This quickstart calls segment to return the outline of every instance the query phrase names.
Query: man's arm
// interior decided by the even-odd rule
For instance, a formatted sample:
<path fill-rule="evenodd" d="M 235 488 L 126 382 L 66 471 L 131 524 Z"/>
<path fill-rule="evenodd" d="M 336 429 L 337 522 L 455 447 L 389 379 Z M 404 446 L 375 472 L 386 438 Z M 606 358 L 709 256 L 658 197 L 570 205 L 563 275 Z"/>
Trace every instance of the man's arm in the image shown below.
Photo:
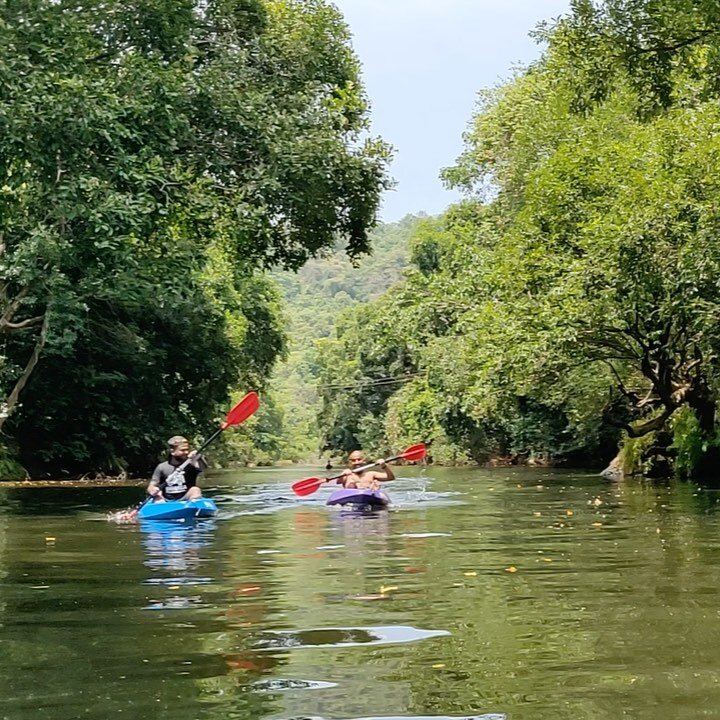
<path fill-rule="evenodd" d="M 152 496 L 162 496 L 162 488 L 165 478 L 162 469 L 162 463 L 155 468 L 151 479 L 147 488 L 147 493 Z"/>
<path fill-rule="evenodd" d="M 395 479 L 394 473 L 393 473 L 391 468 L 386 464 L 384 459 L 378 459 L 377 464 L 383 469 L 380 471 L 373 471 L 373 479 L 381 482 L 386 481 L 391 481 Z"/>
<path fill-rule="evenodd" d="M 198 454 L 197 451 L 193 450 L 188 457 L 190 460 L 192 465 L 198 469 L 200 474 L 204 472 L 207 468 L 208 464 L 203 455 Z"/>
<path fill-rule="evenodd" d="M 347 488 L 351 488 L 356 487 L 360 479 L 360 477 L 350 469 L 345 469 L 342 474 L 340 478 L 338 478 L 337 483 Z"/>

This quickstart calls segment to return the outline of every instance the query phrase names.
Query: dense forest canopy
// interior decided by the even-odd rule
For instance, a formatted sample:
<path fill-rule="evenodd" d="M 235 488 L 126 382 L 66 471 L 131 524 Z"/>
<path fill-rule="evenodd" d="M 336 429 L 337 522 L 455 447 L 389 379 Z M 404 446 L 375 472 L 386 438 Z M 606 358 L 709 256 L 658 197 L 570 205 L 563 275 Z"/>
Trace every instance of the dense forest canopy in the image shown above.
<path fill-rule="evenodd" d="M 568 17 L 538 31 L 547 48 L 539 61 L 501 86 L 483 93 L 465 138 L 465 153 L 444 174 L 449 184 L 466 189 L 467 200 L 420 227 L 413 241 L 413 269 L 400 287 L 342 318 L 320 380 L 328 388 L 354 385 L 352 390 L 331 389 L 324 393 L 323 429 L 327 446 L 339 449 L 358 442 L 381 449 L 423 439 L 433 440 L 435 458 L 484 460 L 499 454 L 511 459 L 585 463 L 608 461 L 622 441 L 625 465 L 658 472 L 673 469 L 698 474 L 713 470 L 718 442 L 716 422 L 720 336 L 717 321 L 720 298 L 720 186 L 718 182 L 720 101 L 717 66 L 720 59 L 720 12 L 716 3 L 675 0 L 576 0 Z M 380 377 L 414 377 L 401 387 L 373 384 Z M 361 328 L 372 341 L 358 347 L 352 340 Z"/>
<path fill-rule="evenodd" d="M 157 454 L 159 437 L 204 432 L 235 391 L 262 389 L 284 344 L 277 287 L 258 271 L 277 266 L 294 268 L 341 241 L 351 258 L 365 253 L 386 176 L 387 146 L 367 136 L 367 108 L 346 26 L 334 6 L 321 0 L 122 0 L 18 0 L 0 8 L 0 306 L 2 409 L 1 423 L 6 458 L 19 458 L 29 470 L 51 474 L 145 469 Z"/>
<path fill-rule="evenodd" d="M 368 110 L 346 24 L 326 0 L 153 0 L 127 3 L 95 0 L 17 0 L 0 10 L 0 303 L 1 469 L 6 476 L 18 465 L 49 474 L 146 470 L 157 454 L 159 438 L 176 433 L 202 435 L 236 394 L 263 389 L 262 410 L 224 452 L 254 463 L 341 454 L 355 447 L 385 453 L 425 439 L 436 462 L 509 461 L 601 465 L 615 456 L 624 469 L 706 475 L 715 469 L 720 451 L 716 413 L 719 396 L 720 222 L 720 7 L 709 0 L 572 0 L 569 15 L 534 31 L 544 47 L 540 60 L 497 87 L 481 91 L 460 158 L 442 174 L 447 184 L 464 190 L 465 199 L 438 217 L 413 217 L 370 233 L 387 180 L 388 146 L 368 136 Z"/>

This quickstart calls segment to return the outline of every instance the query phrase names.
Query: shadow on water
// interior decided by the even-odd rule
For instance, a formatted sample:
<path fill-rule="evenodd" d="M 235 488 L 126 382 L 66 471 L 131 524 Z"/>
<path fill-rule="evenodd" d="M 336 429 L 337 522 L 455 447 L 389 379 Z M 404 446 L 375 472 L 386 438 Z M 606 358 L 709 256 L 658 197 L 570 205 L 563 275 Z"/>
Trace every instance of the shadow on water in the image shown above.
<path fill-rule="evenodd" d="M 440 715 L 430 716 L 407 715 L 399 716 L 372 716 L 345 718 L 341 720 L 507 720 L 508 716 L 504 714 L 494 713 L 466 716 L 438 716 Z M 322 717 L 315 716 L 311 718 L 305 717 L 290 717 L 277 720 L 327 720 Z"/>
<path fill-rule="evenodd" d="M 3 505 L 15 515 L 62 516 L 76 515 L 80 513 L 100 517 L 119 508 L 137 505 L 143 499 L 144 491 L 142 487 L 126 486 L 91 487 L 43 486 L 34 486 L 5 488 L 0 484 L 0 506 Z"/>

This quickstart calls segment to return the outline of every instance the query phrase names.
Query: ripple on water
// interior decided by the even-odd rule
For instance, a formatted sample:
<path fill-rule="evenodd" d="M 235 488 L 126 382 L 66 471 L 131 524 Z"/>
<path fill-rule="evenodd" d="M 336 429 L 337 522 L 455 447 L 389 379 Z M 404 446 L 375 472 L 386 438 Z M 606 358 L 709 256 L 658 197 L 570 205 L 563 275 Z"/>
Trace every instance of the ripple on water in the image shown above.
<path fill-rule="evenodd" d="M 276 678 L 278 679 L 264 680 L 253 683 L 252 688 L 259 692 L 278 693 L 293 690 L 310 690 L 325 689 L 337 686 L 337 683 L 318 681 L 311 681 L 294 679 Z"/>
<path fill-rule="evenodd" d="M 397 716 L 371 716 L 359 718 L 347 718 L 347 720 L 507 720 L 507 715 L 503 713 L 487 713 L 487 714 L 464 716 L 413 716 L 409 715 Z M 324 718 L 316 716 L 312 717 L 304 716 L 302 717 L 290 717 L 285 720 L 325 720 Z"/>
<path fill-rule="evenodd" d="M 430 638 L 451 635 L 447 630 L 426 630 L 408 626 L 378 626 L 361 628 L 322 628 L 293 631 L 268 631 L 258 639 L 255 648 L 263 650 L 327 647 L 342 647 L 392 644 L 413 642 Z"/>
<path fill-rule="evenodd" d="M 147 585 L 174 586 L 187 586 L 211 584 L 213 581 L 213 577 L 165 577 L 161 578 L 149 578 L 142 582 Z"/>
<path fill-rule="evenodd" d="M 324 489 L 310 496 L 298 497 L 291 492 L 289 486 L 280 489 L 277 484 L 260 485 L 245 490 L 242 494 L 233 494 L 225 492 L 214 493 L 213 497 L 216 503 L 226 505 L 223 509 L 223 520 L 241 516 L 270 514 L 285 509 L 289 506 L 325 506 L 328 494 Z M 437 492 L 427 490 L 423 482 L 422 487 L 418 487 L 419 478 L 404 478 L 393 483 L 391 492 L 392 506 L 395 510 L 415 507 L 419 505 L 435 507 L 464 504 L 463 493 L 453 491 Z"/>

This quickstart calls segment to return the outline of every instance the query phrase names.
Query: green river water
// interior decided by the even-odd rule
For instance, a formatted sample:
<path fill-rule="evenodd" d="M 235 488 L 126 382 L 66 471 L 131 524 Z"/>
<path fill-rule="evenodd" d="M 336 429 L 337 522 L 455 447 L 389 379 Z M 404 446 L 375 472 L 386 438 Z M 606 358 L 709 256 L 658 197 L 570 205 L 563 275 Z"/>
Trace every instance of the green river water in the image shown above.
<path fill-rule="evenodd" d="M 327 487 L 304 499 L 293 496 L 289 484 L 319 470 L 282 468 L 220 473 L 206 477 L 203 488 L 220 506 L 219 518 L 187 525 L 116 525 L 105 514 L 141 499 L 142 487 L 0 488 L 0 717 L 9 720 L 139 718 L 183 720 L 272 720 L 381 718 L 514 720 L 720 718 L 720 509 L 717 492 L 686 483 L 608 482 L 594 475 L 539 470 L 399 469 L 400 479 L 387 487 L 395 503 L 391 511 L 358 517 L 326 507 Z"/>

